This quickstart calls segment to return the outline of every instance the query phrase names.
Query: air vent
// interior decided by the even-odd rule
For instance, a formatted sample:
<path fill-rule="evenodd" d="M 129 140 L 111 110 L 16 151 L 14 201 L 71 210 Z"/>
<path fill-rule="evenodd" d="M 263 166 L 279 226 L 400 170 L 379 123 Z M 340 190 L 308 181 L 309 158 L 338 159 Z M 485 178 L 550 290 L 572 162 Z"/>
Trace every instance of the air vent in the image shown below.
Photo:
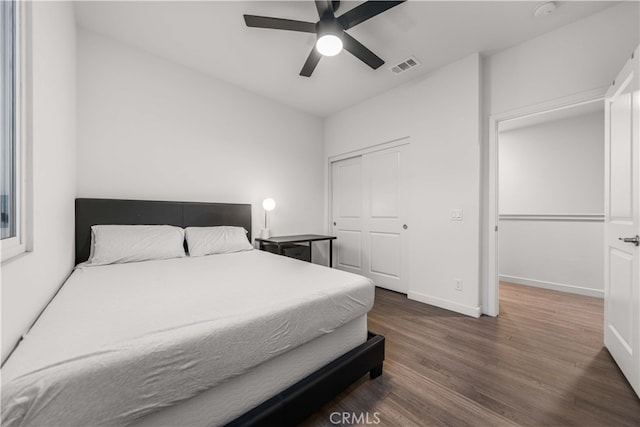
<path fill-rule="evenodd" d="M 400 74 L 406 71 L 419 65 L 421 64 L 413 57 L 411 57 L 397 64 L 390 68 L 393 73 L 396 74 Z"/>

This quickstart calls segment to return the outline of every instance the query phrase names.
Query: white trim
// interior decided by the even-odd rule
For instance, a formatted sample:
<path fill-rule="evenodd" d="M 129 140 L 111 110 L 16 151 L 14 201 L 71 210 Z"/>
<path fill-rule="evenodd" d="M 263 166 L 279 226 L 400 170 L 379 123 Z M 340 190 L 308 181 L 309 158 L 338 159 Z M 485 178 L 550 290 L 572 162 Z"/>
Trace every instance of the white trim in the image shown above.
<path fill-rule="evenodd" d="M 397 147 L 403 145 L 410 144 L 409 136 L 406 136 L 389 141 L 369 146 L 361 149 L 355 150 L 332 156 L 328 157 L 329 164 L 334 162 L 375 152 Z"/>
<path fill-rule="evenodd" d="M 1 255 L 0 255 L 2 262 L 6 261 L 21 254 L 25 252 L 27 246 L 18 239 L 17 235 L 16 237 L 8 238 L 2 240 L 2 244 L 0 250 Z"/>
<path fill-rule="evenodd" d="M 15 37 L 17 73 L 15 78 L 17 90 L 15 102 L 18 107 L 15 112 L 15 120 L 17 124 L 15 132 L 16 146 L 15 154 L 16 160 L 15 174 L 16 178 L 15 189 L 16 196 L 15 203 L 16 216 L 17 220 L 16 227 L 16 237 L 3 239 L 0 245 L 0 258 L 2 262 L 21 254 L 31 249 L 31 243 L 30 184 L 28 178 L 31 164 L 30 133 L 27 126 L 27 122 L 30 118 L 30 101 L 26 98 L 29 94 L 28 85 L 30 81 L 27 73 L 29 64 L 28 59 L 30 51 L 28 47 L 30 39 L 27 35 L 27 27 L 30 27 L 30 7 L 28 3 L 17 1 L 15 7 L 18 30 Z"/>
<path fill-rule="evenodd" d="M 22 117 L 21 128 L 22 134 L 21 138 L 22 150 L 22 172 L 21 176 L 22 186 L 22 241 L 25 247 L 24 252 L 33 252 L 33 222 L 33 145 L 32 141 L 33 131 L 33 99 L 32 90 L 33 86 L 32 47 L 32 39 L 30 31 L 32 27 L 32 2 L 21 2 L 22 25 L 21 32 L 22 39 L 21 84 L 21 97 L 22 101 L 21 110 Z"/>
<path fill-rule="evenodd" d="M 489 157 L 488 161 L 489 175 L 489 212 L 487 236 L 489 252 L 487 258 L 488 279 L 487 288 L 487 304 L 483 308 L 483 314 L 491 316 L 498 316 L 499 312 L 498 260 L 498 166 L 497 137 L 499 122 L 496 117 L 491 116 L 490 120 L 489 135 L 490 139 L 489 144 Z"/>
<path fill-rule="evenodd" d="M 559 221 L 582 222 L 604 222 L 604 214 L 499 214 L 499 221 Z"/>
<path fill-rule="evenodd" d="M 604 290 L 600 290 L 578 286 L 566 284 L 521 277 L 505 275 L 499 275 L 499 280 L 506 282 L 522 285 L 575 294 L 593 297 L 604 298 Z"/>
<path fill-rule="evenodd" d="M 489 251 L 487 259 L 488 276 L 487 283 L 487 308 L 483 307 L 483 314 L 495 316 L 499 315 L 498 256 L 498 137 L 499 126 L 501 122 L 552 112 L 603 100 L 608 87 L 602 87 L 536 105 L 521 108 L 510 111 L 490 115 L 489 122 L 489 157 L 488 161 L 489 177 L 489 217 L 487 233 Z"/>
<path fill-rule="evenodd" d="M 461 304 L 457 302 L 436 297 L 416 292 L 409 291 L 407 295 L 408 299 L 417 301 L 452 311 L 476 318 L 479 318 L 481 314 L 481 309 L 478 305 L 477 307 Z"/>
<path fill-rule="evenodd" d="M 606 92 L 609 86 L 604 86 L 595 89 L 537 104 L 530 106 L 490 115 L 499 122 L 518 119 L 535 116 L 555 111 L 558 111 L 603 100 Z"/>

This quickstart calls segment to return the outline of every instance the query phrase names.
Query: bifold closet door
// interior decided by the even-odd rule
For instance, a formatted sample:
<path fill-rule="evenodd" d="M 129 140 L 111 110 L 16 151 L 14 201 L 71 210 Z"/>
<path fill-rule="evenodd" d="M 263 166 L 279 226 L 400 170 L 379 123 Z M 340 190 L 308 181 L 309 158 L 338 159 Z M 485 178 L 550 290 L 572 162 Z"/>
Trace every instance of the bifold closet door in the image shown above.
<path fill-rule="evenodd" d="M 333 232 L 338 238 L 336 244 L 336 268 L 364 275 L 372 279 L 377 286 L 404 293 L 408 292 L 408 270 L 409 226 L 407 222 L 408 212 L 408 145 L 403 145 L 332 163 L 332 188 Z"/>

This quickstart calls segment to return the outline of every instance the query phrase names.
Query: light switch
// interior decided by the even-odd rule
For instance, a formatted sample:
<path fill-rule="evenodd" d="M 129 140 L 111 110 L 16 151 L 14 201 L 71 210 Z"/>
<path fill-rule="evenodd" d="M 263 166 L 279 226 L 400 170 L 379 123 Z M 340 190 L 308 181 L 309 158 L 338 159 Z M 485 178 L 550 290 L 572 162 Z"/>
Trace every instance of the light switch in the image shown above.
<path fill-rule="evenodd" d="M 450 220 L 453 221 L 462 221 L 463 219 L 463 210 L 461 209 L 451 209 L 450 214 Z"/>

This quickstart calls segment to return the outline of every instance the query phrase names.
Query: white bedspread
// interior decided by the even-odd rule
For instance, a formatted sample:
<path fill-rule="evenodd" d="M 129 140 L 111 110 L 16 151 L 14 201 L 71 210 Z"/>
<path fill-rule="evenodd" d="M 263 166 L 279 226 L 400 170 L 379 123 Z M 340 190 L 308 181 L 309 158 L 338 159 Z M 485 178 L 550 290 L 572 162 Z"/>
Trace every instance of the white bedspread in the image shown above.
<path fill-rule="evenodd" d="M 154 410 L 186 399 L 319 336 L 330 332 L 369 311 L 373 304 L 374 286 L 367 278 L 258 251 L 82 268 L 77 269 L 2 369 L 2 426 L 28 425 L 90 426 L 127 424 Z"/>

